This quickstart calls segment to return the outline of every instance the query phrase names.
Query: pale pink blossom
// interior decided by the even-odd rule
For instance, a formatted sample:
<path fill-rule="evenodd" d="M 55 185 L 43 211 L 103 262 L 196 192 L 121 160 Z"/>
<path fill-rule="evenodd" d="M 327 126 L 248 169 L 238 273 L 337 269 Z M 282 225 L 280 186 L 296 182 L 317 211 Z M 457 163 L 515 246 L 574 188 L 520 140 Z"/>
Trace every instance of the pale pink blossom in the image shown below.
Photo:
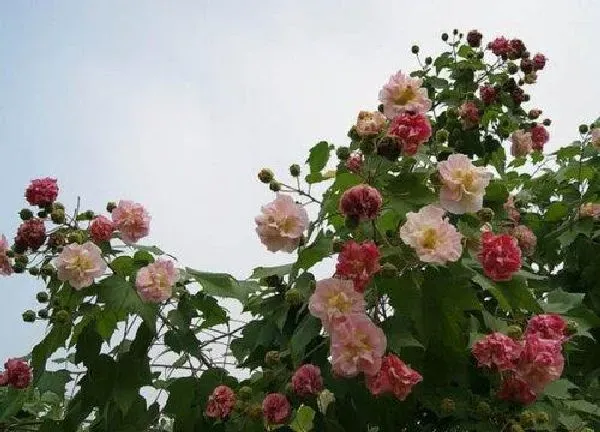
<path fill-rule="evenodd" d="M 391 76 L 387 84 L 384 85 L 379 94 L 379 99 L 382 103 L 384 107 L 384 114 L 388 119 L 392 119 L 401 113 L 409 111 L 419 113 L 424 113 L 430 110 L 431 106 L 431 101 L 428 97 L 427 89 L 422 87 L 423 80 L 419 78 L 413 78 L 398 71 L 396 74 Z"/>
<path fill-rule="evenodd" d="M 11 275 L 13 271 L 10 259 L 6 253 L 9 249 L 8 241 L 4 235 L 0 235 L 0 275 L 4 275 L 6 276 Z"/>
<path fill-rule="evenodd" d="M 531 133 L 523 130 L 516 130 L 511 136 L 511 155 L 517 157 L 525 156 L 532 152 L 533 148 L 533 142 Z"/>
<path fill-rule="evenodd" d="M 355 314 L 363 314 L 365 311 L 365 303 L 363 295 L 355 290 L 352 280 L 348 280 L 336 278 L 329 278 L 317 282 L 315 291 L 311 296 L 309 300 L 309 310 L 311 314 L 321 320 L 324 328 L 329 331 L 337 323 L 344 320 L 349 316 Z"/>
<path fill-rule="evenodd" d="M 356 131 L 359 136 L 363 137 L 375 135 L 379 134 L 383 129 L 386 125 L 387 121 L 384 115 L 378 111 L 372 112 L 364 111 L 360 111 L 357 118 L 356 127 Z"/>
<path fill-rule="evenodd" d="M 492 176 L 484 167 L 478 167 L 474 166 L 468 156 L 461 154 L 451 154 L 447 160 L 439 163 L 438 168 L 443 184 L 440 194 L 440 202 L 443 208 L 454 214 L 459 214 L 475 212 L 479 211 L 483 205 L 483 197 L 485 193 L 485 189 L 489 183 Z"/>
<path fill-rule="evenodd" d="M 589 202 L 581 205 L 579 211 L 579 216 L 582 217 L 590 217 L 594 219 L 599 219 L 600 217 L 600 203 L 595 203 Z"/>
<path fill-rule="evenodd" d="M 599 148 L 600 148 L 600 128 L 593 128 L 591 131 L 591 142 L 594 147 Z"/>
<path fill-rule="evenodd" d="M 415 250 L 421 261 L 435 263 L 444 264 L 449 261 L 454 262 L 458 260 L 462 253 L 462 246 L 461 242 L 462 236 L 453 225 L 449 223 L 448 218 L 444 218 L 445 210 L 434 205 L 429 205 L 420 209 L 417 213 L 412 212 L 406 213 L 407 220 L 404 225 L 400 228 L 400 237 L 404 242 Z"/>
<path fill-rule="evenodd" d="M 349 315 L 346 320 L 337 323 L 332 327 L 331 342 L 332 370 L 338 375 L 345 377 L 352 377 L 362 372 L 368 375 L 374 375 L 381 369 L 382 357 L 386 348 L 386 337 L 382 330 L 377 326 L 365 315 Z"/>
<path fill-rule="evenodd" d="M 119 230 L 121 238 L 125 243 L 130 244 L 135 243 L 142 238 L 149 234 L 149 226 L 151 218 L 145 208 L 140 204 L 126 200 L 120 200 L 116 208 L 112 209 L 112 219 L 117 230 Z"/>
<path fill-rule="evenodd" d="M 143 299 L 148 302 L 159 303 L 164 301 L 171 297 L 173 287 L 179 278 L 179 272 L 174 266 L 172 261 L 164 259 L 158 259 L 157 261 L 142 268 L 138 271 L 135 284 L 138 292 Z"/>
<path fill-rule="evenodd" d="M 295 203 L 291 196 L 283 194 L 278 194 L 275 200 L 260 208 L 262 213 L 255 218 L 256 227 L 256 231 L 259 236 L 262 243 L 266 246 L 269 251 L 275 252 L 281 250 L 291 253 L 298 247 L 301 238 L 308 225 L 309 221 L 308 215 L 304 207 L 299 204 Z"/>
<path fill-rule="evenodd" d="M 61 253 L 56 259 L 55 266 L 56 264 L 58 279 L 64 282 L 68 282 L 74 289 L 79 290 L 93 284 L 95 278 L 102 276 L 106 270 L 107 266 L 101 255 L 102 253 L 99 247 L 91 242 L 87 242 L 82 245 L 76 244 L 72 244 L 66 245 Z"/>
<path fill-rule="evenodd" d="M 532 256 L 535 251 L 536 246 L 537 242 L 537 238 L 530 228 L 524 225 L 517 225 L 510 233 L 518 242 L 520 248 L 524 256 Z"/>
<path fill-rule="evenodd" d="M 514 196 L 510 194 L 506 201 L 503 205 L 503 207 L 507 214 L 508 218 L 509 219 L 517 223 L 520 221 L 520 213 L 518 209 L 517 209 L 515 205 Z"/>

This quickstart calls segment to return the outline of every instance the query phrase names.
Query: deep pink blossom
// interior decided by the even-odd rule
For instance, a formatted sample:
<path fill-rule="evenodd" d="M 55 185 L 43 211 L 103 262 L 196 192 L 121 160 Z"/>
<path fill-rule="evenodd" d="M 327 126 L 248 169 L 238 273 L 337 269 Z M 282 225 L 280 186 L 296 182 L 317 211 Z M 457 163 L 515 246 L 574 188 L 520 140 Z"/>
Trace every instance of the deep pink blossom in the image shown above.
<path fill-rule="evenodd" d="M 271 424 L 282 424 L 286 422 L 291 413 L 291 406 L 285 395 L 278 393 L 270 393 L 264 398 L 262 405 L 263 415 L 266 421 Z"/>
<path fill-rule="evenodd" d="M 25 197 L 29 204 L 41 207 L 44 207 L 53 203 L 57 198 L 59 190 L 56 179 L 50 178 L 33 179 L 25 192 Z"/>
<path fill-rule="evenodd" d="M 524 380 L 513 374 L 508 374 L 503 377 L 501 388 L 497 395 L 499 399 L 510 401 L 518 402 L 525 405 L 531 404 L 536 400 L 537 396 L 531 386 Z"/>
<path fill-rule="evenodd" d="M 492 86 L 488 84 L 485 84 L 479 88 L 480 96 L 481 99 L 485 105 L 489 105 L 495 102 L 497 97 L 497 90 Z"/>
<path fill-rule="evenodd" d="M 4 365 L 5 371 L 0 376 L 0 386 L 4 386 L 8 385 L 17 389 L 23 389 L 29 386 L 32 378 L 32 374 L 30 366 L 24 360 L 13 358 L 7 360 Z"/>
<path fill-rule="evenodd" d="M 228 417 L 234 408 L 236 401 L 236 397 L 234 392 L 229 386 L 221 385 L 214 389 L 212 393 L 209 397 L 205 412 L 206 416 L 212 418 L 224 419 Z"/>
<path fill-rule="evenodd" d="M 292 377 L 291 381 L 294 392 L 302 397 L 306 397 L 312 395 L 317 395 L 323 388 L 323 381 L 319 367 L 311 364 L 304 364 L 297 369 Z"/>
<path fill-rule="evenodd" d="M 46 238 L 46 230 L 44 221 L 41 219 L 35 218 L 24 221 L 19 227 L 15 239 L 15 244 L 18 248 L 25 249 L 29 248 L 33 251 L 37 251 L 45 242 Z"/>
<path fill-rule="evenodd" d="M 549 134 L 543 125 L 537 124 L 531 128 L 530 133 L 531 133 L 532 147 L 534 150 L 538 150 L 543 151 L 544 146 L 549 140 Z"/>
<path fill-rule="evenodd" d="M 179 272 L 174 266 L 173 262 L 162 258 L 140 269 L 137 274 L 135 284 L 138 292 L 143 300 L 154 303 L 159 303 L 164 301 L 171 297 L 173 287 L 179 278 Z"/>
<path fill-rule="evenodd" d="M 421 113 L 405 112 L 393 118 L 388 131 L 388 136 L 395 138 L 399 145 L 402 152 L 406 155 L 413 155 L 417 153 L 419 147 L 431 137 L 432 131 L 431 124 L 427 116 Z"/>
<path fill-rule="evenodd" d="M 492 41 L 488 44 L 488 48 L 497 56 L 506 56 L 510 50 L 510 42 L 504 37 L 498 37 Z"/>
<path fill-rule="evenodd" d="M 374 274 L 380 270 L 379 260 L 380 256 L 379 250 L 376 244 L 370 240 L 359 244 L 353 240 L 349 240 L 343 246 L 338 257 L 338 261 L 336 265 L 336 276 L 353 281 L 354 289 L 359 292 L 363 292 Z"/>
<path fill-rule="evenodd" d="M 366 384 L 368 388 L 373 395 L 378 395 L 389 392 L 395 395 L 399 400 L 403 401 L 411 393 L 413 386 L 417 384 L 423 380 L 422 376 L 416 371 L 407 366 L 400 358 L 393 354 L 389 354 L 383 357 L 381 368 L 377 374 L 372 376 L 367 375 L 366 380 Z"/>
<path fill-rule="evenodd" d="M 339 209 L 342 214 L 348 217 L 352 217 L 362 221 L 375 219 L 378 215 L 381 209 L 383 202 L 381 194 L 377 189 L 366 184 L 360 184 L 345 191 L 340 199 Z"/>
<path fill-rule="evenodd" d="M 534 55 L 532 60 L 533 64 L 534 70 L 542 70 L 545 66 L 547 60 L 545 56 L 540 53 L 538 53 Z"/>
<path fill-rule="evenodd" d="M 101 215 L 94 218 L 90 224 L 89 229 L 90 236 L 95 243 L 99 243 L 109 241 L 115 228 L 114 223 L 105 216 Z"/>
<path fill-rule="evenodd" d="M 524 349 L 519 362 L 517 372 L 518 376 L 530 385 L 534 392 L 541 392 L 547 384 L 560 378 L 564 367 L 564 358 L 562 354 L 562 341 L 542 338 L 538 333 L 529 333 L 525 335 Z"/>
<path fill-rule="evenodd" d="M 541 314 L 532 317 L 529 321 L 525 333 L 526 335 L 531 334 L 537 334 L 540 338 L 553 340 L 563 342 L 568 338 L 567 329 L 567 323 L 559 314 Z"/>
<path fill-rule="evenodd" d="M 480 118 L 480 114 L 479 109 L 476 104 L 472 101 L 466 101 L 460 106 L 458 111 L 461 123 L 464 129 L 471 129 L 475 127 L 479 124 Z"/>
<path fill-rule="evenodd" d="M 489 368 L 494 368 L 499 371 L 514 371 L 521 356 L 522 348 L 520 344 L 504 334 L 496 332 L 488 335 L 474 344 L 472 348 L 472 354 L 477 359 L 479 367 L 486 366 Z"/>
<path fill-rule="evenodd" d="M 353 173 L 360 173 L 363 165 L 363 156 L 360 152 L 356 152 L 352 154 L 351 154 L 349 158 L 346 160 L 345 165 L 348 170 Z"/>
<path fill-rule="evenodd" d="M 496 235 L 488 231 L 481 234 L 481 248 L 478 257 L 486 276 L 495 281 L 503 281 L 510 280 L 515 272 L 519 271 L 521 267 L 521 251 L 515 238 L 505 234 Z"/>

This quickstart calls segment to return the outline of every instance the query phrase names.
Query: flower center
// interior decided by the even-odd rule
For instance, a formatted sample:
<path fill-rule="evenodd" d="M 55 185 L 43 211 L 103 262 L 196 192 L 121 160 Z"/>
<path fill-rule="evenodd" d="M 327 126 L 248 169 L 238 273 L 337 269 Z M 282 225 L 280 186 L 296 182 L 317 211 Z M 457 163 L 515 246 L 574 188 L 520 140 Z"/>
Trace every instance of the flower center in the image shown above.
<path fill-rule="evenodd" d="M 437 243 L 437 233 L 435 229 L 433 228 L 428 228 L 424 230 L 422 237 L 422 246 L 427 249 L 434 249 Z"/>
<path fill-rule="evenodd" d="M 287 217 L 281 221 L 280 226 L 281 231 L 288 233 L 292 231 L 294 229 L 295 225 L 295 219 L 291 217 Z"/>
<path fill-rule="evenodd" d="M 354 358 L 359 356 L 363 353 L 369 351 L 371 347 L 370 346 L 368 338 L 366 334 L 362 333 L 357 333 L 354 337 L 351 343 L 346 346 L 346 353 L 349 358 Z"/>
<path fill-rule="evenodd" d="M 406 88 L 402 90 L 398 89 L 394 99 L 395 104 L 400 105 L 405 105 L 410 101 L 415 98 L 416 94 L 415 90 L 410 86 L 407 86 Z"/>
<path fill-rule="evenodd" d="M 335 309 L 342 313 L 345 313 L 351 310 L 351 302 L 348 298 L 345 293 L 340 292 L 329 297 L 327 304 L 330 308 Z"/>
<path fill-rule="evenodd" d="M 80 255 L 76 257 L 74 264 L 75 269 L 76 268 L 80 270 L 78 271 L 84 272 L 93 268 L 93 265 L 90 259 L 84 256 Z"/>
<path fill-rule="evenodd" d="M 470 190 L 472 187 L 475 179 L 474 174 L 471 170 L 457 170 L 456 175 L 455 173 L 455 178 L 461 183 L 465 190 Z"/>

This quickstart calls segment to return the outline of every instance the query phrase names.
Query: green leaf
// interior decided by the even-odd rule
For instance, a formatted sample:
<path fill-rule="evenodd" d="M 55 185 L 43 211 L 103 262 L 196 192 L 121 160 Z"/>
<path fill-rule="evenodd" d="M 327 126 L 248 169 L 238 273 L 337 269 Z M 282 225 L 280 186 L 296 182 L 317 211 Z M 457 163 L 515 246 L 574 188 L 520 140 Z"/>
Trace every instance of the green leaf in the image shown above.
<path fill-rule="evenodd" d="M 307 247 L 300 250 L 298 257 L 297 265 L 299 268 L 307 270 L 328 256 L 331 255 L 332 251 L 333 239 L 320 232 L 313 243 Z"/>
<path fill-rule="evenodd" d="M 569 293 L 559 289 L 558 290 L 552 291 L 548 293 L 546 299 L 541 303 L 542 307 L 546 312 L 559 313 L 559 314 L 566 313 L 570 310 L 580 306 L 585 296 L 583 293 Z"/>
<path fill-rule="evenodd" d="M 476 284 L 489 291 L 494 297 L 498 301 L 498 305 L 505 311 L 509 312 L 515 310 L 525 310 L 535 312 L 540 312 L 541 308 L 527 286 L 524 278 L 513 274 L 511 281 L 499 282 L 494 282 L 477 273 L 472 279 Z"/>
<path fill-rule="evenodd" d="M 294 418 L 290 424 L 291 429 L 296 432 L 308 432 L 312 431 L 314 426 L 313 422 L 315 415 L 315 411 L 310 407 L 305 405 L 301 405 L 298 409 Z"/>
<path fill-rule="evenodd" d="M 202 313 L 202 318 L 203 320 L 200 328 L 208 328 L 219 324 L 226 323 L 229 319 L 226 311 L 220 306 L 215 298 L 206 295 L 202 293 L 196 293 L 191 300 L 194 307 Z"/>
<path fill-rule="evenodd" d="M 117 315 L 123 312 L 139 315 L 149 327 L 154 328 L 157 311 L 156 306 L 150 304 L 144 303 L 137 293 L 132 284 L 119 275 L 114 275 L 108 277 L 101 281 L 98 287 L 98 300 L 103 303 Z"/>
<path fill-rule="evenodd" d="M 42 394 L 46 392 L 51 392 L 61 397 L 64 397 L 66 384 L 72 380 L 71 376 L 68 370 L 64 370 L 52 371 L 44 371 L 36 385 L 37 390 Z"/>
<path fill-rule="evenodd" d="M 276 275 L 282 277 L 289 274 L 293 267 L 293 263 L 272 267 L 259 267 L 255 268 L 249 279 L 261 279 L 270 276 Z"/>
<path fill-rule="evenodd" d="M 485 200 L 498 203 L 504 203 L 508 197 L 509 193 L 505 185 L 501 182 L 492 180 L 485 190 Z"/>
<path fill-rule="evenodd" d="M 577 389 L 577 386 L 568 380 L 566 379 L 559 379 L 559 380 L 552 382 L 545 387 L 543 393 L 547 396 L 557 399 L 569 399 L 573 397 L 568 390 Z"/>
<path fill-rule="evenodd" d="M 290 346 L 292 358 L 295 363 L 302 363 L 305 348 L 313 339 L 319 335 L 321 328 L 321 322 L 316 318 L 311 315 L 306 315 L 294 332 L 290 341 Z"/>
<path fill-rule="evenodd" d="M 548 208 L 543 218 L 548 222 L 554 222 L 562 220 L 569 212 L 569 207 L 562 202 L 553 202 Z"/>
<path fill-rule="evenodd" d="M 23 405 L 27 398 L 28 392 L 20 389 L 16 389 L 11 387 L 7 391 L 4 396 L 2 400 L 0 400 L 0 423 L 9 419 L 14 415 L 17 414 Z"/>
<path fill-rule="evenodd" d="M 134 269 L 134 261 L 132 257 L 126 256 L 119 256 L 113 260 L 110 264 L 110 268 L 112 269 L 114 273 L 120 276 L 125 277 L 129 276 L 133 273 Z"/>
<path fill-rule="evenodd" d="M 310 168 L 310 173 L 317 173 L 321 172 L 326 165 L 329 159 L 331 146 L 325 141 L 321 141 L 311 148 L 307 162 Z"/>
<path fill-rule="evenodd" d="M 34 382 L 38 381 L 45 370 L 45 366 L 48 359 L 56 350 L 64 346 L 71 332 L 71 328 L 70 325 L 57 324 L 53 325 L 51 330 L 41 342 L 33 348 L 31 365 L 34 372 Z"/>
<path fill-rule="evenodd" d="M 243 303 L 247 298 L 249 292 L 242 287 L 231 275 L 223 273 L 215 273 L 203 272 L 189 268 L 186 268 L 186 272 L 196 280 L 202 287 L 202 292 L 210 296 L 239 299 Z"/>
<path fill-rule="evenodd" d="M 591 403 L 586 400 L 577 400 L 573 401 L 565 401 L 564 403 L 570 408 L 576 411 L 585 413 L 600 417 L 600 406 Z"/>

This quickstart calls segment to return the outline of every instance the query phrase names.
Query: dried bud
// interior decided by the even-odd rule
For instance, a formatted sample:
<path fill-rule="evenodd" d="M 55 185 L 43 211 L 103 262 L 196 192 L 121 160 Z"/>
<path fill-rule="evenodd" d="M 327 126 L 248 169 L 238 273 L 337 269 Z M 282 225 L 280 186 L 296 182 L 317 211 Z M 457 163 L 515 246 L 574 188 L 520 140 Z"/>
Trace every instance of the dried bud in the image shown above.
<path fill-rule="evenodd" d="M 483 222 L 489 222 L 493 219 L 495 214 L 493 210 L 491 208 L 485 207 L 480 210 L 477 213 L 478 218 Z"/>
<path fill-rule="evenodd" d="M 24 322 L 34 322 L 36 318 L 36 313 L 32 310 L 27 310 L 22 314 L 22 318 Z"/>
<path fill-rule="evenodd" d="M 531 73 L 526 74 L 523 81 L 527 84 L 534 84 L 537 80 L 537 75 L 535 72 L 531 72 Z"/>
<path fill-rule="evenodd" d="M 532 120 L 534 120 L 538 118 L 542 113 L 542 111 L 538 109 L 533 109 L 528 112 L 528 118 Z"/>
<path fill-rule="evenodd" d="M 20 218 L 24 221 L 33 218 L 33 213 L 30 209 L 24 208 L 19 213 Z"/>
<path fill-rule="evenodd" d="M 475 48 L 480 47 L 481 42 L 483 35 L 477 30 L 472 30 L 467 33 L 467 39 L 466 37 L 467 42 L 471 47 Z"/>
<path fill-rule="evenodd" d="M 507 336 L 516 341 L 520 340 L 521 339 L 523 334 L 522 330 L 519 326 L 513 325 L 512 325 L 507 328 Z"/>
<path fill-rule="evenodd" d="M 277 351 L 268 351 L 265 356 L 265 364 L 268 366 L 274 366 L 280 363 L 280 353 Z"/>
<path fill-rule="evenodd" d="M 108 202 L 106 206 L 106 209 L 108 213 L 112 213 L 112 212 L 117 206 L 115 202 Z"/>
<path fill-rule="evenodd" d="M 292 177 L 298 177 L 300 174 L 301 170 L 299 165 L 298 164 L 294 164 L 290 166 L 289 170 Z"/>
<path fill-rule="evenodd" d="M 36 294 L 36 298 L 39 303 L 47 303 L 49 298 L 47 292 L 43 291 L 41 291 Z"/>
<path fill-rule="evenodd" d="M 263 183 L 268 184 L 274 179 L 274 175 L 272 171 L 268 168 L 264 168 L 259 171 L 258 176 L 259 180 Z"/>

